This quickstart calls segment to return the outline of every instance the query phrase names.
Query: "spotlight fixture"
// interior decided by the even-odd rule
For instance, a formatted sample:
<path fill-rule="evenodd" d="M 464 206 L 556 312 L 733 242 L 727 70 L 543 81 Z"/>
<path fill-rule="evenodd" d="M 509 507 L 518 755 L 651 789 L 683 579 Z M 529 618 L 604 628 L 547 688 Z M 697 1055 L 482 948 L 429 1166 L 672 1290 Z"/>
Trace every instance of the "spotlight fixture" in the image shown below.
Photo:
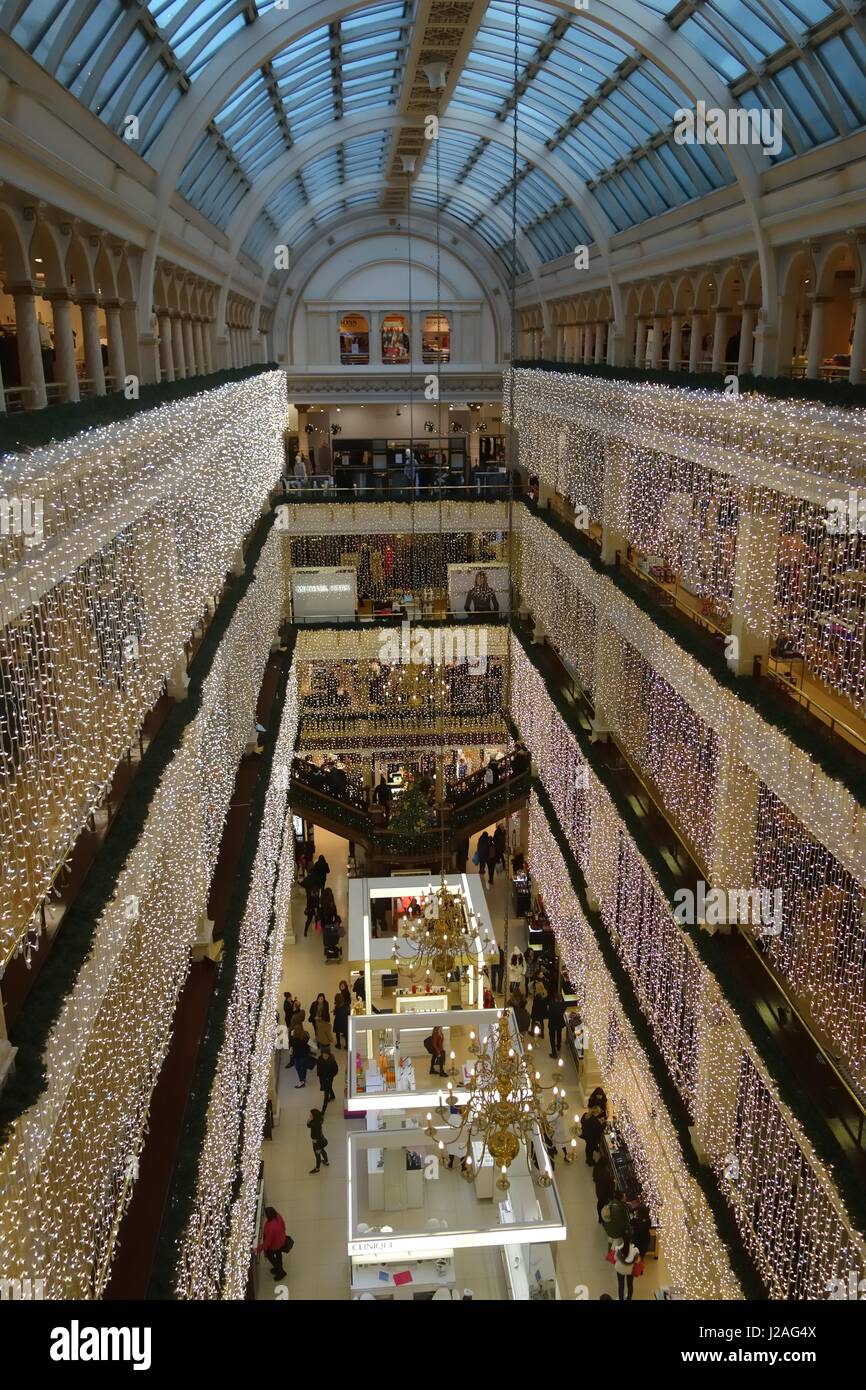
<path fill-rule="evenodd" d="M 444 88 L 446 84 L 447 74 L 447 65 L 443 62 L 434 62 L 423 66 L 423 70 L 431 90 L 436 90 Z"/>

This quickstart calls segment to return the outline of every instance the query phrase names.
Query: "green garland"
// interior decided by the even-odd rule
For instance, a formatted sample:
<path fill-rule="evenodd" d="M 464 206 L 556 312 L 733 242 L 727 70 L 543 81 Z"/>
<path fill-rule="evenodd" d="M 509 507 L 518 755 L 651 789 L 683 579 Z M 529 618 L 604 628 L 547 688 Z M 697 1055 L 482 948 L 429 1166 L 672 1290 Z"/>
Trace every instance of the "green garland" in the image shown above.
<path fill-rule="evenodd" d="M 218 607 L 189 670 L 188 696 L 171 710 L 144 754 L 136 775 L 106 835 L 106 839 L 75 900 L 66 913 L 51 951 L 10 1033 L 10 1041 L 18 1048 L 14 1072 L 0 1094 L 0 1146 L 8 1138 L 14 1123 L 42 1095 L 47 1081 L 43 1055 L 51 1032 L 89 954 L 98 920 L 115 893 L 118 877 L 140 837 L 157 787 L 178 749 L 184 733 L 201 708 L 202 687 L 230 621 L 253 580 L 255 567 L 274 520 L 272 515 L 260 522 L 246 555 L 244 573 L 232 585 Z"/>
<path fill-rule="evenodd" d="M 729 962 L 722 935 L 711 936 L 696 925 L 684 925 L 680 928 L 692 938 L 699 956 L 770 1074 L 780 1097 L 798 1121 L 819 1158 L 833 1171 L 833 1179 L 856 1227 L 866 1233 L 866 1188 L 825 1116 L 803 1092 L 802 1083 L 758 1011 L 753 999 L 745 993 Z M 680 885 L 662 854 L 657 840 L 633 807 L 627 793 L 603 761 L 604 744 L 592 744 L 574 709 L 539 668 L 523 635 L 513 625 L 513 632 L 525 655 L 542 680 L 554 707 L 576 740 L 581 754 L 603 785 L 627 831 L 667 897 L 673 917 L 675 891 Z"/>
<path fill-rule="evenodd" d="M 178 381 L 141 385 L 138 399 L 128 400 L 121 390 L 77 402 L 51 406 L 42 410 L 17 413 L 0 417 L 0 455 L 22 452 L 71 438 L 85 431 L 116 423 L 139 413 L 194 396 L 227 384 L 244 380 L 269 371 L 277 370 L 276 363 L 224 370 L 211 374 L 185 378 Z"/>
<path fill-rule="evenodd" d="M 827 776 L 841 783 L 861 805 L 866 805 L 866 771 L 850 745 L 840 748 L 833 741 L 829 731 L 797 703 L 751 674 L 735 674 L 728 665 L 720 646 L 711 636 L 684 615 L 662 603 L 626 570 L 603 563 L 597 550 L 584 534 L 530 499 L 524 499 L 523 503 L 533 515 L 545 522 L 574 552 L 636 605 L 661 630 L 705 669 L 715 681 L 748 704 L 763 719 L 814 760 Z"/>
<path fill-rule="evenodd" d="M 712 1168 L 699 1162 L 693 1146 L 688 1112 L 672 1079 L 654 1035 L 643 1013 L 632 983 L 598 912 L 590 906 L 585 880 L 561 826 L 546 790 L 538 778 L 534 778 L 532 785 L 564 862 L 570 883 L 595 939 L 627 1020 L 648 1060 L 657 1086 L 679 1141 L 683 1160 L 689 1173 L 700 1186 L 712 1215 L 719 1239 L 728 1250 L 731 1266 L 748 1300 L 761 1300 L 770 1297 L 744 1243 L 733 1214 L 717 1184 Z"/>
<path fill-rule="evenodd" d="M 725 392 L 726 374 L 679 372 L 661 368 L 613 367 L 603 364 L 587 364 L 560 362 L 550 359 L 515 359 L 515 368 L 589 377 L 620 382 L 660 384 L 680 389 Z M 738 375 L 740 395 L 750 392 L 785 399 L 814 401 L 833 407 L 861 407 L 866 405 L 866 386 L 845 381 L 829 381 L 759 376 L 749 373 Z"/>
<path fill-rule="evenodd" d="M 190 1221 L 197 1193 L 199 1161 L 206 1137 L 209 1104 L 221 1050 L 227 1038 L 226 1026 L 239 959 L 241 930 L 251 884 L 272 769 L 296 643 L 298 628 L 291 628 L 281 666 L 250 807 L 250 811 L 222 938 L 223 948 L 219 966 L 219 977 L 210 1003 L 206 1025 L 197 1059 L 148 1293 L 148 1299 L 174 1300 L 180 1240 Z M 267 937 L 273 933 L 275 920 L 272 908 Z"/>

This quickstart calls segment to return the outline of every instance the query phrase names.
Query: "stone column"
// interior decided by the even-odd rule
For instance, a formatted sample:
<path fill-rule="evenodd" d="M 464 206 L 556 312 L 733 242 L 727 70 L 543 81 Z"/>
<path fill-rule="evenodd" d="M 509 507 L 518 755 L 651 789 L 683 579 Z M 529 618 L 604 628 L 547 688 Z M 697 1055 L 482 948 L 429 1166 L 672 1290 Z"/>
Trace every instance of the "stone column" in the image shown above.
<path fill-rule="evenodd" d="M 97 302 L 93 297 L 78 300 L 82 317 L 86 377 L 90 379 L 95 395 L 106 395 L 105 374 L 103 364 L 101 345 Z"/>
<path fill-rule="evenodd" d="M 754 335 L 757 318 L 758 305 L 743 304 L 740 331 L 740 344 L 738 358 L 737 371 L 739 375 L 747 374 L 752 368 L 754 350 Z"/>
<path fill-rule="evenodd" d="M 158 314 L 159 340 L 159 356 L 161 373 L 164 380 L 171 381 L 175 379 L 172 339 L 171 320 L 168 311 L 163 311 Z"/>
<path fill-rule="evenodd" d="M 822 359 L 825 333 L 825 318 L 826 304 L 830 301 L 828 297 L 813 296 L 807 355 L 806 379 L 814 379 L 818 377 Z"/>
<path fill-rule="evenodd" d="M 731 622 L 731 636 L 734 640 L 733 650 L 726 651 L 728 665 L 737 674 L 752 674 L 755 657 L 760 657 L 765 670 L 771 642 L 770 623 L 774 605 L 779 539 L 779 516 L 751 512 L 747 497 L 740 508 L 734 565 Z"/>
<path fill-rule="evenodd" d="M 182 328 L 184 340 L 185 358 L 187 366 L 187 374 L 192 377 L 198 373 L 198 368 L 195 355 L 193 336 L 193 327 L 191 319 L 185 316 L 182 320 Z"/>
<path fill-rule="evenodd" d="M 849 381 L 853 384 L 860 384 L 862 371 L 866 357 L 866 291 L 861 291 L 853 296 L 856 303 L 849 374 Z"/>
<path fill-rule="evenodd" d="M 186 653 L 182 651 L 177 658 L 167 681 L 166 693 L 171 698 L 177 701 L 185 699 L 188 693 L 189 680 Z"/>
<path fill-rule="evenodd" d="M 595 325 L 595 345 L 594 360 L 597 365 L 603 363 L 605 354 L 605 324 L 600 322 Z"/>
<path fill-rule="evenodd" d="M 671 316 L 671 328 L 668 359 L 668 368 L 672 371 L 680 371 L 680 361 L 682 341 L 682 335 L 683 315 L 674 312 Z"/>
<path fill-rule="evenodd" d="M 206 367 L 206 371 L 209 375 L 215 371 L 214 362 L 213 333 L 214 329 L 212 320 L 204 320 L 202 327 L 202 334 L 204 346 L 204 358 Z"/>
<path fill-rule="evenodd" d="M 635 353 L 635 367 L 640 368 L 646 368 L 647 322 L 645 318 L 639 317 L 637 323 Z"/>
<path fill-rule="evenodd" d="M 727 339 L 727 326 L 729 310 L 718 306 L 715 311 L 714 320 L 712 356 L 711 368 L 714 373 L 720 373 L 723 369 Z"/>
<path fill-rule="evenodd" d="M 113 302 L 105 305 L 107 329 L 109 374 L 114 378 L 114 390 L 123 392 L 126 372 L 121 316 L 121 308 L 119 303 Z"/>
<path fill-rule="evenodd" d="M 657 370 L 661 368 L 662 362 L 663 330 L 663 318 L 659 315 L 654 315 L 652 322 L 652 341 L 650 361 L 650 365 L 652 369 Z"/>
<path fill-rule="evenodd" d="M 698 371 L 701 360 L 702 351 L 701 347 L 703 332 L 703 313 L 694 310 L 691 317 L 691 332 L 689 362 L 689 372 L 694 373 Z"/>
<path fill-rule="evenodd" d="M 206 374 L 208 370 L 203 340 L 202 323 L 201 318 L 196 318 L 193 322 L 193 332 L 195 351 L 195 358 L 198 370 L 202 374 Z"/>
<path fill-rule="evenodd" d="M 47 396 L 35 299 L 32 285 L 13 286 L 6 285 L 7 293 L 11 294 L 14 301 L 16 325 L 16 342 L 21 383 L 27 390 L 24 402 L 26 409 L 41 409 L 47 406 Z"/>
<path fill-rule="evenodd" d="M 55 382 L 63 386 L 65 402 L 71 403 L 79 401 L 80 394 L 76 364 L 71 312 L 72 308 L 71 300 L 65 292 L 58 292 L 51 295 L 54 335 L 55 363 Z"/>
<path fill-rule="evenodd" d="M 175 371 L 175 379 L 185 378 L 187 374 L 182 325 L 179 312 L 175 311 L 171 317 L 172 342 Z"/>

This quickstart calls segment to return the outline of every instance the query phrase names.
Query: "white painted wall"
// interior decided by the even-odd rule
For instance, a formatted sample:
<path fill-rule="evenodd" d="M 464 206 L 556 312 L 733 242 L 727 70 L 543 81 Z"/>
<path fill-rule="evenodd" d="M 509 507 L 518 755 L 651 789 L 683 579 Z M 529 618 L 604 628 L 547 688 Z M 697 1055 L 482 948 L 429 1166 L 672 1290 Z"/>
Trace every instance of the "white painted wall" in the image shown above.
<path fill-rule="evenodd" d="M 357 241 L 339 246 L 318 266 L 305 285 L 291 325 L 292 365 L 350 372 L 356 369 L 339 367 L 339 322 L 344 313 L 364 313 L 370 325 L 370 370 L 391 374 L 401 371 L 398 366 L 382 364 L 380 326 L 386 314 L 397 311 L 409 316 L 410 300 L 412 307 L 413 367 L 421 369 L 421 333 L 424 316 L 437 310 L 436 246 L 431 241 L 397 232 L 367 234 Z M 453 247 L 439 247 L 438 307 L 451 322 L 451 367 L 481 370 L 497 367 L 497 344 L 489 290 Z"/>

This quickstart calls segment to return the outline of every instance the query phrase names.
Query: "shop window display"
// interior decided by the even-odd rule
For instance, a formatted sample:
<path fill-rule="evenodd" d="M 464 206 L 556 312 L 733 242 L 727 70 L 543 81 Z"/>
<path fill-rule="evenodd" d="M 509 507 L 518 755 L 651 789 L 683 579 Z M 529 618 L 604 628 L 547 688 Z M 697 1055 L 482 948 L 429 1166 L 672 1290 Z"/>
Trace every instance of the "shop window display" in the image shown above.
<path fill-rule="evenodd" d="M 341 365 L 357 366 L 369 364 L 369 323 L 365 316 L 357 313 L 343 314 L 340 324 L 340 357 Z"/>
<path fill-rule="evenodd" d="M 446 315 L 428 314 L 424 320 L 422 328 L 422 363 L 427 364 L 446 363 L 450 361 L 450 322 Z"/>
<path fill-rule="evenodd" d="M 403 364 L 409 362 L 411 354 L 409 320 L 405 315 L 393 313 L 386 316 L 382 322 L 381 332 L 382 362 L 388 364 Z"/>

